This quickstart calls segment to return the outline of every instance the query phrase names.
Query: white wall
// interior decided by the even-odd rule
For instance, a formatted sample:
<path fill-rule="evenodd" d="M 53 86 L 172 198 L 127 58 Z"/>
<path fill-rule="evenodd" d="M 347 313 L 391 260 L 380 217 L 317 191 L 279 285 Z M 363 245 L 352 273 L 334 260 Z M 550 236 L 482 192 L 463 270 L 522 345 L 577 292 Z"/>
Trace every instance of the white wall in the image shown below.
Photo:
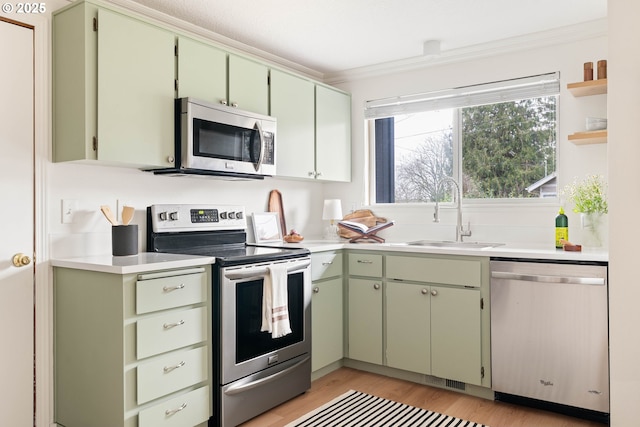
<path fill-rule="evenodd" d="M 363 112 L 364 101 L 402 95 L 407 95 L 551 72 L 560 71 L 562 89 L 559 104 L 559 179 L 561 188 L 576 177 L 582 178 L 589 173 L 607 175 L 607 144 L 577 146 L 567 140 L 569 133 L 584 130 L 586 116 L 606 117 L 606 95 L 578 98 L 574 98 L 566 88 L 567 83 L 583 81 L 583 62 L 607 59 L 607 37 L 596 37 L 584 41 L 561 44 L 479 59 L 440 65 L 343 83 L 338 86 L 352 93 L 353 135 L 353 182 L 345 192 L 344 186 L 327 186 L 327 196 L 342 197 L 345 208 L 359 207 L 367 203 L 366 161 L 368 152 Z M 491 205 L 479 203 L 464 204 L 464 222 L 470 221 L 473 234 L 472 239 L 531 244 L 550 245 L 554 242 L 554 221 L 559 205 L 549 202 L 533 206 L 529 203 Z M 378 215 L 396 220 L 396 225 L 380 234 L 392 240 L 401 240 L 424 238 L 451 239 L 455 237 L 455 209 L 445 209 L 439 224 L 432 223 L 433 205 L 394 206 L 374 205 L 371 209 Z M 571 211 L 572 206 L 565 206 L 569 217 L 570 239 L 580 243 L 583 239 L 579 217 Z"/>
<path fill-rule="evenodd" d="M 49 248 L 52 258 L 107 254 L 111 251 L 111 227 L 100 211 L 100 205 L 107 204 L 115 213 L 117 200 L 135 206 L 136 210 L 132 223 L 138 224 L 140 236 L 139 243 L 140 251 L 146 250 L 146 207 L 152 204 L 165 203 L 195 203 L 244 205 L 248 215 L 253 212 L 263 212 L 267 210 L 269 192 L 273 189 L 279 189 L 282 194 L 287 228 L 296 228 L 303 236 L 321 236 L 323 225 L 321 219 L 323 196 L 322 184 L 315 182 L 292 181 L 270 178 L 262 180 L 231 181 L 199 177 L 172 177 L 158 176 L 134 169 L 81 164 L 58 163 L 47 165 L 47 180 Z M 73 224 L 63 224 L 61 204 L 62 199 L 76 200 L 78 208 Z"/>
<path fill-rule="evenodd" d="M 640 311 L 637 306 L 640 299 L 640 285 L 638 277 L 638 256 L 637 243 L 640 238 L 637 213 L 640 209 L 640 167 L 640 139 L 638 131 L 638 118 L 640 114 L 640 57 L 637 44 L 640 39 L 640 30 L 637 19 L 640 15 L 640 3 L 626 0 L 608 0 L 610 69 L 609 78 L 609 143 L 610 183 L 610 231 L 611 235 L 609 281 L 610 313 L 611 426 L 618 427 L 638 425 L 638 409 L 640 405 L 640 341 L 638 330 L 640 323 Z"/>

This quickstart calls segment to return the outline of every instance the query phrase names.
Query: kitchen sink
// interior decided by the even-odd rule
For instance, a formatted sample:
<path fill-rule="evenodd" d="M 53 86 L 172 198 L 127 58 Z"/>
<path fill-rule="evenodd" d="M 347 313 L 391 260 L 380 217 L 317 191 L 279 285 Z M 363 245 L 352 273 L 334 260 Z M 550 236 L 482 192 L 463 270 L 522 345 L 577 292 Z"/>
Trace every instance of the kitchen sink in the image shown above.
<path fill-rule="evenodd" d="M 466 242 L 444 241 L 419 240 L 406 243 L 406 245 L 413 246 L 441 247 L 446 248 L 458 248 L 481 249 L 495 247 L 504 245 L 504 243 L 476 242 Z"/>

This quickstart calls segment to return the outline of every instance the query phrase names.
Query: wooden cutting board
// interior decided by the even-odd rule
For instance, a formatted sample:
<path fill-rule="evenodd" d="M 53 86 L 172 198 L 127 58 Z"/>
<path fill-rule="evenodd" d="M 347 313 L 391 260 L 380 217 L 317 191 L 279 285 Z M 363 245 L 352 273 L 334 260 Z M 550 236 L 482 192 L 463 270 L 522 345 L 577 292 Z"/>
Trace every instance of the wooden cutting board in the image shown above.
<path fill-rule="evenodd" d="M 268 212 L 275 212 L 279 214 L 280 225 L 283 236 L 287 234 L 288 232 L 286 225 L 282 200 L 282 196 L 279 190 L 272 190 L 269 195 L 268 206 Z"/>

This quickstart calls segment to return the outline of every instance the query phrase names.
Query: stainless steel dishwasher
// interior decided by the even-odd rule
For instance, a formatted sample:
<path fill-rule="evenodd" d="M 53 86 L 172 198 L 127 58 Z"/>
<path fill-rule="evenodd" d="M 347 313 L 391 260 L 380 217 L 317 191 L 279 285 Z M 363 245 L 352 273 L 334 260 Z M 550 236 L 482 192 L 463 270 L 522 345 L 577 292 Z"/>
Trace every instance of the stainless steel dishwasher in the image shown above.
<path fill-rule="evenodd" d="M 607 265 L 528 262 L 493 260 L 491 264 L 491 334 L 492 356 L 492 386 L 498 400 L 542 406 L 554 410 L 588 418 L 608 419 L 609 407 L 609 364 Z"/>

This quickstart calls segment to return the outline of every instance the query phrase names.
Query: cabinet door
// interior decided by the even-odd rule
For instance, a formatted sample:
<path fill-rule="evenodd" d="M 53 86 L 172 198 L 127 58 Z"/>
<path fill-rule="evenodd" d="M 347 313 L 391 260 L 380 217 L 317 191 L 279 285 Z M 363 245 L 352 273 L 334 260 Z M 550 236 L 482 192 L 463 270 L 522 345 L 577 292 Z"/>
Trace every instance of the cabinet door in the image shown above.
<path fill-rule="evenodd" d="M 315 155 L 314 151 L 315 139 L 315 128 L 314 83 L 295 76 L 275 70 L 271 70 L 270 89 L 271 98 L 270 105 L 270 115 L 277 119 L 277 176 L 304 178 L 314 177 L 315 168 Z"/>
<path fill-rule="evenodd" d="M 431 309 L 431 334 L 432 362 L 431 369 L 434 376 L 480 385 L 482 380 L 481 373 L 482 364 L 481 353 L 481 322 L 480 293 L 478 289 L 453 288 L 432 286 Z"/>
<path fill-rule="evenodd" d="M 327 281 L 313 284 L 312 309 L 312 370 L 314 371 L 339 360 L 343 359 L 343 293 L 342 278 L 337 278 Z"/>
<path fill-rule="evenodd" d="M 174 156 L 174 35 L 168 31 L 107 10 L 100 9 L 98 16 L 98 160 L 120 162 L 149 166 L 169 167 L 174 164 L 168 160 Z"/>
<path fill-rule="evenodd" d="M 386 358 L 388 366 L 413 372 L 427 374 L 431 373 L 430 318 L 430 301 L 429 286 L 421 285 L 391 282 L 386 282 Z"/>
<path fill-rule="evenodd" d="M 351 97 L 347 94 L 321 86 L 316 86 L 316 166 L 317 178 L 323 180 L 347 182 L 351 180 Z"/>
<path fill-rule="evenodd" d="M 178 98 L 193 97 L 205 101 L 218 104 L 227 101 L 227 53 L 215 47 L 181 36 L 178 40 L 178 67 L 177 71 L 178 85 Z"/>
<path fill-rule="evenodd" d="M 229 55 L 228 61 L 229 65 L 228 89 L 229 93 L 229 105 L 248 111 L 265 115 L 269 115 L 268 106 L 268 80 L 269 70 L 267 66 L 244 58 L 233 55 Z"/>
<path fill-rule="evenodd" d="M 382 285 L 381 281 L 354 279 L 349 279 L 349 313 L 348 317 L 349 321 L 348 329 L 349 333 L 348 344 L 349 342 L 348 358 L 359 360 L 380 365 L 382 364 Z"/>

